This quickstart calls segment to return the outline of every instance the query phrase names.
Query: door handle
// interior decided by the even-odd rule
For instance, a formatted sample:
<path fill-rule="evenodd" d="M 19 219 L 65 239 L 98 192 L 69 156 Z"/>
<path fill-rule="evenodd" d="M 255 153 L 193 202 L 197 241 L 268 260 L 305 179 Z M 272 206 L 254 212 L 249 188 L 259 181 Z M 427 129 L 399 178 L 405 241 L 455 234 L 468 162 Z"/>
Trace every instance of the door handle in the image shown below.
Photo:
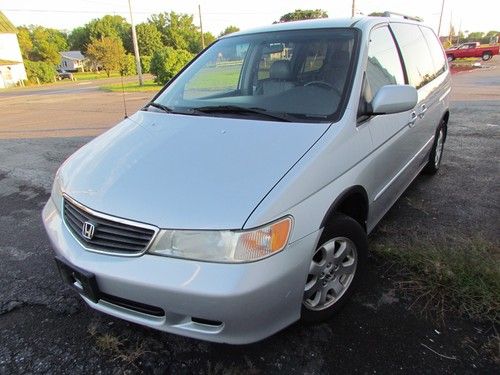
<path fill-rule="evenodd" d="M 427 111 L 427 106 L 424 104 L 422 104 L 420 113 L 419 114 L 418 116 L 421 120 L 425 115 L 425 114 Z"/>
<path fill-rule="evenodd" d="M 408 123 L 408 126 L 411 128 L 415 126 L 417 118 L 417 115 L 415 111 L 412 111 L 411 114 L 411 119 Z"/>

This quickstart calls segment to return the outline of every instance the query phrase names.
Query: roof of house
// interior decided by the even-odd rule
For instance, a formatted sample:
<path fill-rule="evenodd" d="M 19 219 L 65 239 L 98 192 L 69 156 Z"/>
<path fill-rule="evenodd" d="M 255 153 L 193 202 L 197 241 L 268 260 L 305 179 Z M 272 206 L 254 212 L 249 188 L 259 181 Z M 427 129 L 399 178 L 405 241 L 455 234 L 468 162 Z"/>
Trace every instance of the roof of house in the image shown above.
<path fill-rule="evenodd" d="M 83 54 L 79 51 L 62 51 L 64 52 L 60 52 L 61 56 L 67 59 L 74 60 L 84 60 L 85 58 Z"/>
<path fill-rule="evenodd" d="M 17 29 L 1 11 L 0 10 L 0 34 L 5 33 L 17 33 Z"/>

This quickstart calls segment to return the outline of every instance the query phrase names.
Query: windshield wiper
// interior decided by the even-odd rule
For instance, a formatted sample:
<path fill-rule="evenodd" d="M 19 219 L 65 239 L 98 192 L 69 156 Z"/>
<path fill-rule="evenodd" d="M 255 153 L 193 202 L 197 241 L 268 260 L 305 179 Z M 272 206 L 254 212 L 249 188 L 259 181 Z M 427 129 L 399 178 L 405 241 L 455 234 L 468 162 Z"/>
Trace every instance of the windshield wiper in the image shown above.
<path fill-rule="evenodd" d="M 191 108 L 193 113 L 202 113 L 206 114 L 213 113 L 223 113 L 246 114 L 255 114 L 267 117 L 276 120 L 284 122 L 289 122 L 293 121 L 289 119 L 287 114 L 283 113 L 269 113 L 266 109 L 253 107 L 250 108 L 246 107 L 242 107 L 234 105 L 222 105 L 218 106 L 207 106 L 195 108 Z"/>
<path fill-rule="evenodd" d="M 148 102 L 144 108 L 145 109 L 147 109 L 149 107 L 153 107 L 161 110 L 167 113 L 171 113 L 174 111 L 170 108 L 162 104 L 154 102 Z"/>

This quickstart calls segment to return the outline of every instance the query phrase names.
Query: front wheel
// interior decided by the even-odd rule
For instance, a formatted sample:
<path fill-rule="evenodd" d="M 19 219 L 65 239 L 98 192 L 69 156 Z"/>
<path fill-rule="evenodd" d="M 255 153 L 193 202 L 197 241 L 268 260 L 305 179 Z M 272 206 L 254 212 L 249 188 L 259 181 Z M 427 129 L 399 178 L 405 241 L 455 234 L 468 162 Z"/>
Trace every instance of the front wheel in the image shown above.
<path fill-rule="evenodd" d="M 491 59 L 492 58 L 492 54 L 488 52 L 484 52 L 486 53 L 483 53 L 482 58 L 483 61 L 487 61 Z"/>
<path fill-rule="evenodd" d="M 347 215 L 337 214 L 323 232 L 319 244 L 312 257 L 304 290 L 301 319 L 306 322 L 320 322 L 328 319 L 342 307 L 352 294 L 362 274 L 367 255 L 367 234 L 359 223 Z"/>

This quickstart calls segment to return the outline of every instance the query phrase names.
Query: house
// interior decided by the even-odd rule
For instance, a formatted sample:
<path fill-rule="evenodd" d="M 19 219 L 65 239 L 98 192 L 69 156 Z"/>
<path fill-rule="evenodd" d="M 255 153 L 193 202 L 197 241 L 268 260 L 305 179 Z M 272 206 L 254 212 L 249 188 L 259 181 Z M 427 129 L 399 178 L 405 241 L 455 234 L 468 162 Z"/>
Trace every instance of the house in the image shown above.
<path fill-rule="evenodd" d="M 61 58 L 61 62 L 58 67 L 63 70 L 70 71 L 77 71 L 79 70 L 84 71 L 84 64 L 85 58 L 80 51 L 66 51 L 60 52 Z"/>
<path fill-rule="evenodd" d="M 10 22 L 4 14 L 0 10 L 0 88 L 8 87 L 16 85 L 22 85 L 27 78 L 22 56 L 17 36 L 17 30 L 14 25 Z"/>

